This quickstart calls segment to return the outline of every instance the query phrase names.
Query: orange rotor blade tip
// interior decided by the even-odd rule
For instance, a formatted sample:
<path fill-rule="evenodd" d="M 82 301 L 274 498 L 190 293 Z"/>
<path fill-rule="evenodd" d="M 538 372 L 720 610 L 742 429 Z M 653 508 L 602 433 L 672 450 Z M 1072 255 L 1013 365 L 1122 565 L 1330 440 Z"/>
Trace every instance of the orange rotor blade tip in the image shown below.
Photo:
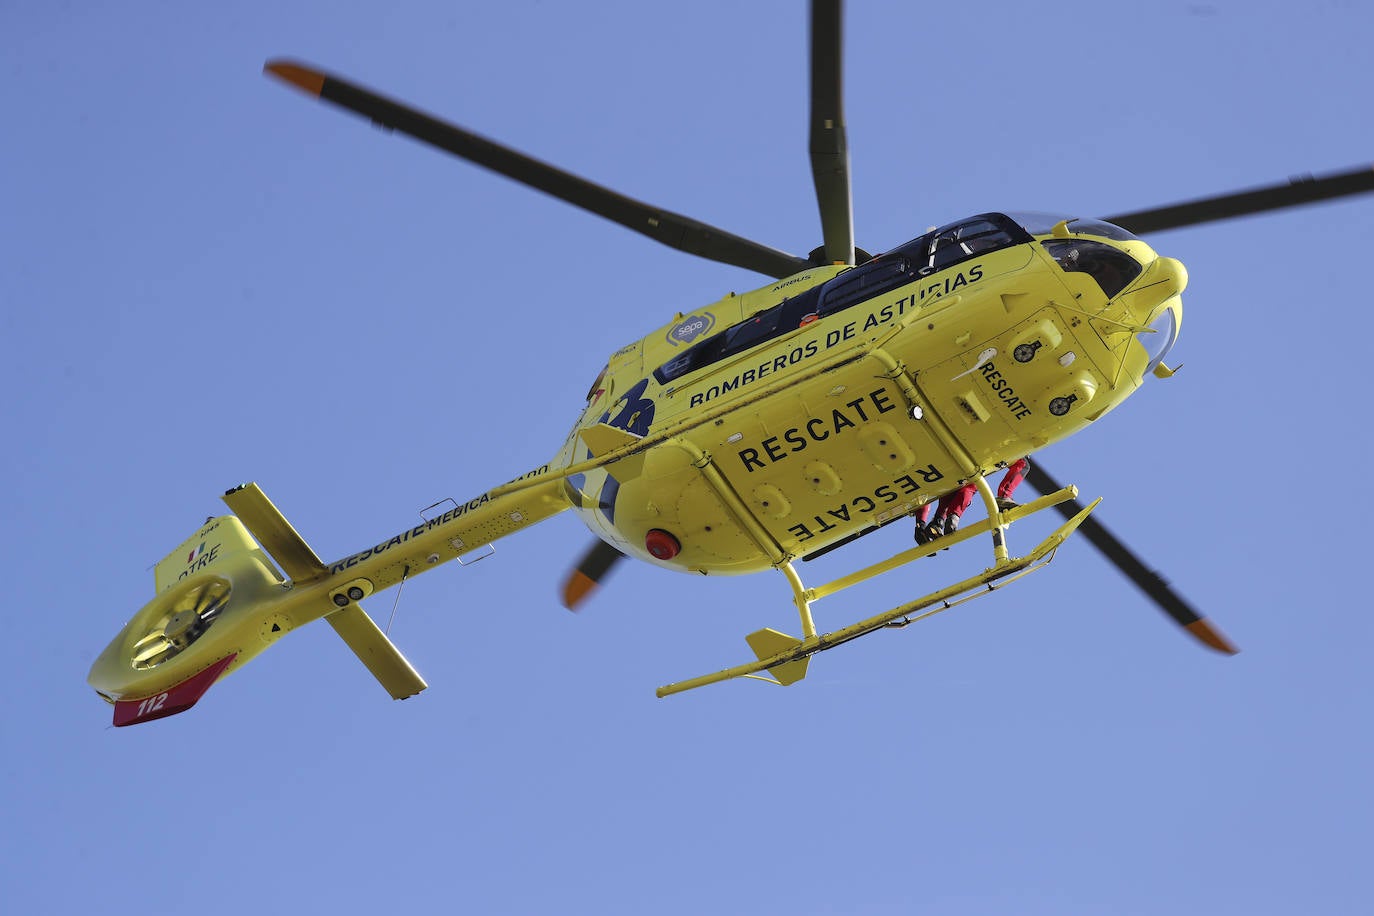
<path fill-rule="evenodd" d="M 1186 629 L 1198 640 L 1209 647 L 1219 652 L 1230 655 L 1238 654 L 1238 649 L 1232 644 L 1203 617 L 1186 625 Z"/>
<path fill-rule="evenodd" d="M 598 583 L 579 570 L 575 570 L 564 585 L 562 599 L 564 607 L 571 611 L 577 611 L 581 603 L 598 587 Z"/>
<path fill-rule="evenodd" d="M 326 78 L 323 74 L 298 64 L 285 61 L 268 61 L 264 66 L 264 72 L 269 73 L 293 85 L 314 96 L 321 96 Z"/>

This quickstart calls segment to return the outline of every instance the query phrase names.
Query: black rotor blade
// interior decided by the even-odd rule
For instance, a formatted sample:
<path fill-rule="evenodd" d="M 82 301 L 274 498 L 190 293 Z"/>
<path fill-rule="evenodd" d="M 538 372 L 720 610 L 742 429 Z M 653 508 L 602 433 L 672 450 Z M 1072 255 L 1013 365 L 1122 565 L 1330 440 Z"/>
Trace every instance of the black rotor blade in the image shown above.
<path fill-rule="evenodd" d="M 263 69 L 304 91 L 366 117 L 383 127 L 395 130 L 601 216 L 669 246 L 698 256 L 782 279 L 812 266 L 804 259 L 734 235 L 714 226 L 637 201 L 451 124 L 333 76 L 293 62 L 269 61 Z"/>
<path fill-rule="evenodd" d="M 1109 222 L 1136 234 L 1145 234 L 1260 213 L 1352 195 L 1374 191 L 1374 167 L 1366 165 L 1350 171 L 1318 177 L 1307 175 L 1292 178 L 1286 183 L 1268 186 L 1105 218 Z"/>
<path fill-rule="evenodd" d="M 1079 529 L 1101 553 L 1133 582 L 1167 614 L 1200 642 L 1210 648 L 1226 654 L 1236 654 L 1238 650 L 1203 616 L 1195 610 L 1156 572 L 1147 568 L 1132 552 L 1091 514 L 1082 524 Z M 1033 458 L 1025 479 L 1043 496 L 1063 488 Z M 1055 507 L 1067 520 L 1085 508 L 1076 500 L 1069 500 Z"/>
<path fill-rule="evenodd" d="M 613 568 L 622 560 L 626 558 L 623 553 L 603 541 L 597 540 L 581 558 L 564 583 L 562 593 L 563 604 L 568 610 L 577 611 L 582 603 L 604 582 Z"/>
<path fill-rule="evenodd" d="M 842 29 L 840 0 L 813 0 L 811 12 L 811 100 L 809 149 L 821 220 L 824 244 L 824 258 L 827 263 L 855 264 L 850 166 L 843 110 L 842 85 Z"/>

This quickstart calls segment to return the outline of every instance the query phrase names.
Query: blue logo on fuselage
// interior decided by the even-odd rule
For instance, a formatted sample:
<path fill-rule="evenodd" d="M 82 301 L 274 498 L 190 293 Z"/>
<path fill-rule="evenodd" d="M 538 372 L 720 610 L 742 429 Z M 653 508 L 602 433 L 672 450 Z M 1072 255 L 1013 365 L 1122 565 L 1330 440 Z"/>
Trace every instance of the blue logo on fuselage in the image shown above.
<path fill-rule="evenodd" d="M 695 315 L 689 316 L 669 330 L 666 336 L 669 343 L 675 346 L 689 344 L 698 337 L 710 331 L 715 323 L 715 317 L 708 312 L 701 315 Z"/>

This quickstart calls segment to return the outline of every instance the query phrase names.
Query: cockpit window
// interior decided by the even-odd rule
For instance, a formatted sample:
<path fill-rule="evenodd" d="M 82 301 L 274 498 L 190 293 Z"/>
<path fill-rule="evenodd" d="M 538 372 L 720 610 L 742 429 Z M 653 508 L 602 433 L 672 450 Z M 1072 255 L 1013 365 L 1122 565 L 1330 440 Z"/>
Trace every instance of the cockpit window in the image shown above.
<path fill-rule="evenodd" d="M 1088 239 L 1047 239 L 1041 244 L 1065 272 L 1084 272 L 1095 280 L 1108 298 L 1114 298 L 1141 273 L 1142 267 L 1136 260 L 1124 252 L 1110 245 Z"/>
<path fill-rule="evenodd" d="M 1067 230 L 1072 233 L 1097 236 L 1118 241 L 1128 241 L 1137 240 L 1136 236 L 1121 227 L 1096 219 L 1074 218 L 1067 215 L 1036 212 L 1016 212 L 1009 215 L 1033 235 L 1049 235 L 1058 223 L 1068 221 Z"/>
<path fill-rule="evenodd" d="M 918 266 L 923 274 L 934 272 L 985 253 L 1028 241 L 1010 220 L 1000 214 L 985 214 L 937 229 L 925 238 L 929 239 L 922 261 Z"/>
<path fill-rule="evenodd" d="M 1070 221 L 1067 228 L 1071 233 L 1092 235 L 1119 241 L 1130 241 L 1137 240 L 1136 236 L 1124 229 L 1108 222 L 1094 219 L 1076 219 Z"/>

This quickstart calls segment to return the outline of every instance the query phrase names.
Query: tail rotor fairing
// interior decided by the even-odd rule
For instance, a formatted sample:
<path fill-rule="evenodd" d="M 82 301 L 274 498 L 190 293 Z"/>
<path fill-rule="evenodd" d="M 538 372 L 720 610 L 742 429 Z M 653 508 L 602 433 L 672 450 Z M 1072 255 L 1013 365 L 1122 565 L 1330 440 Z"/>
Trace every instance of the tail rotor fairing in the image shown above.
<path fill-rule="evenodd" d="M 150 670 L 174 658 L 206 633 L 227 605 L 232 588 L 229 580 L 219 577 L 210 577 L 187 587 L 173 598 L 154 609 L 147 622 L 145 634 L 134 643 L 131 661 L 135 669 Z"/>

